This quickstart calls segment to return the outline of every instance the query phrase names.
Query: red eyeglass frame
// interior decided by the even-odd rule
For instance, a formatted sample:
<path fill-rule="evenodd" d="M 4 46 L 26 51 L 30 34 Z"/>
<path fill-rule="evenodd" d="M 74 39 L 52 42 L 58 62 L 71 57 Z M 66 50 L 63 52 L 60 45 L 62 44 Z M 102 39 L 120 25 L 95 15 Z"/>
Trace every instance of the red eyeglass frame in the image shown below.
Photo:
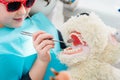
<path fill-rule="evenodd" d="M 19 10 L 19 9 L 21 6 L 20 4 L 20 6 L 17 10 L 11 11 L 9 11 L 7 5 L 12 2 L 21 2 L 21 4 L 22 4 L 27 8 L 33 7 L 32 6 L 36 0 L 34 0 L 33 4 L 29 7 L 28 7 L 24 4 L 28 1 L 26 0 L 12 0 L 7 2 L 4 0 L 0 0 L 0 4 L 1 3 L 5 5 L 8 12 L 13 12 Z"/>

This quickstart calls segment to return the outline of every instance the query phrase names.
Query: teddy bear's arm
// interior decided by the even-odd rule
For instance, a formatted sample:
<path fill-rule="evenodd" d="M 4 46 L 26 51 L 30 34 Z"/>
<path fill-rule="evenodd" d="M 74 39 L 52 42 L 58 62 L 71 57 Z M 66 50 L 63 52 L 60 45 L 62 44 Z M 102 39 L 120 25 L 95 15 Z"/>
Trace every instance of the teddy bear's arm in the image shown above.
<path fill-rule="evenodd" d="M 116 80 L 120 80 L 120 69 L 113 67 L 112 66 L 113 76 L 115 79 Z"/>
<path fill-rule="evenodd" d="M 113 66 L 106 63 L 101 63 L 103 64 L 99 65 L 98 69 L 95 69 L 98 71 L 94 73 L 97 74 L 97 80 L 99 79 L 100 80 L 120 80 L 120 69 L 117 68 Z"/>

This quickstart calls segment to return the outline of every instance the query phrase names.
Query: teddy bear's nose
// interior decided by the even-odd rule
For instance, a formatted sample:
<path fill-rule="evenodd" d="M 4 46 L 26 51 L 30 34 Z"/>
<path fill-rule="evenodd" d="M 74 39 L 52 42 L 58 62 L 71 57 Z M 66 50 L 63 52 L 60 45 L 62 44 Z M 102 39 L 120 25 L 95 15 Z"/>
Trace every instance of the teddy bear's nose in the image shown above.
<path fill-rule="evenodd" d="M 85 15 L 89 16 L 89 13 L 85 13 L 87 12 L 83 13 L 80 13 L 80 15 Z"/>

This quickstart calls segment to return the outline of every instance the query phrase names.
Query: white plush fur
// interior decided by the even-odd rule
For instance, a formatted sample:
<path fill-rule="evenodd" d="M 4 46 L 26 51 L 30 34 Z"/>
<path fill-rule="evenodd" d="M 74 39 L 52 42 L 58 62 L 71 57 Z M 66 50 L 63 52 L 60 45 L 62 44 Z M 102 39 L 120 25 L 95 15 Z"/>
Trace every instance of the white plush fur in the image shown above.
<path fill-rule="evenodd" d="M 111 65 L 115 63 L 119 60 L 120 56 L 120 42 L 116 42 L 118 41 L 112 39 L 111 36 L 113 33 L 114 35 L 117 30 L 106 25 L 104 23 L 97 15 L 91 12 L 90 14 L 89 12 L 89 16 L 85 15 L 80 15 L 72 17 L 66 22 L 61 26 L 60 30 L 63 36 L 64 42 L 65 40 L 66 45 L 72 45 L 69 43 L 67 43 L 68 37 L 69 39 L 69 34 L 73 31 L 75 31 L 80 32 L 83 37 L 84 41 L 86 41 L 88 45 L 89 49 L 88 51 L 85 47 L 85 49 L 82 53 L 78 54 L 74 54 L 70 55 L 66 54 L 63 54 L 64 51 L 61 52 L 58 56 L 58 57 L 62 63 L 64 63 L 68 66 L 68 70 L 67 70 L 70 74 L 72 78 L 72 80 L 120 80 L 120 70 Z"/>

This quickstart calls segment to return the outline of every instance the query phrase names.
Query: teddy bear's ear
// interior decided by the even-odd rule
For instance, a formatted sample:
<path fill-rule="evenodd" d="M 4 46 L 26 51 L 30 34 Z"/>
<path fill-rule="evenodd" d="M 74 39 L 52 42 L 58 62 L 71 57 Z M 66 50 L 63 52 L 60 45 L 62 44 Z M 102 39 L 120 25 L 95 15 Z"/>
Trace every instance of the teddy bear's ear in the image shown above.
<path fill-rule="evenodd" d="M 119 31 L 115 31 L 117 32 L 114 34 L 115 39 L 119 42 L 120 42 L 120 30 Z"/>
<path fill-rule="evenodd" d="M 117 43 L 120 43 L 120 31 L 116 31 L 115 33 L 111 33 L 110 38 L 109 39 L 110 41 L 113 45 L 117 45 Z"/>

